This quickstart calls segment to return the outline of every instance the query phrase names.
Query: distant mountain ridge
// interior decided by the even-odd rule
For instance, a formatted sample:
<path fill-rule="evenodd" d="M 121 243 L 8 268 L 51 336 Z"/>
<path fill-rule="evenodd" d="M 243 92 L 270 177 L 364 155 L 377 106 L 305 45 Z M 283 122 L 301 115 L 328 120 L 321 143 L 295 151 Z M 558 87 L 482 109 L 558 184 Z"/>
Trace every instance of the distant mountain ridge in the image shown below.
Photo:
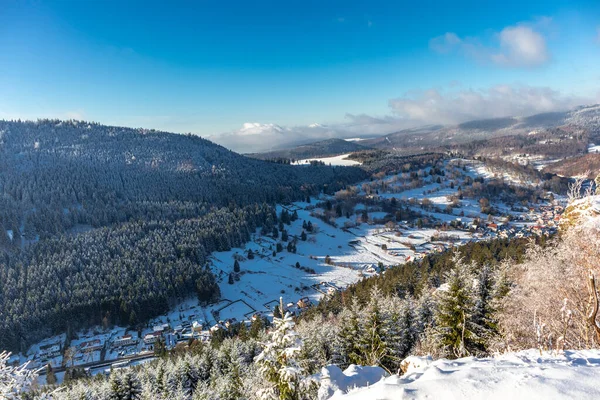
<path fill-rule="evenodd" d="M 591 137 L 600 135 L 600 105 L 592 105 L 588 106 L 581 106 L 571 111 L 542 113 L 524 117 L 509 117 L 486 119 L 469 121 L 451 126 L 441 126 L 437 125 L 403 130 L 385 135 L 378 138 L 365 140 L 361 144 L 372 147 L 383 149 L 414 150 L 467 143 L 473 141 L 513 135 L 527 135 L 539 129 L 545 129 L 569 125 L 586 129 Z"/>

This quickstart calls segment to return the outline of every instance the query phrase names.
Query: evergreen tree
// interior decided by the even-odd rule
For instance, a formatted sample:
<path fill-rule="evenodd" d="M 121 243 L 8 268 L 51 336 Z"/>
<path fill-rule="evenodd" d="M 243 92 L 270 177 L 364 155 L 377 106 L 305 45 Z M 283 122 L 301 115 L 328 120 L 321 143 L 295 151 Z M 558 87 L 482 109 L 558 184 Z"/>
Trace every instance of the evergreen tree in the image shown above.
<path fill-rule="evenodd" d="M 363 362 L 364 365 L 378 365 L 382 366 L 384 357 L 387 355 L 387 347 L 384 340 L 385 332 L 384 323 L 379 308 L 378 302 L 372 298 L 370 306 L 358 340 L 358 344 Z"/>
<path fill-rule="evenodd" d="M 56 384 L 57 380 L 53 369 L 50 363 L 49 362 L 46 366 L 46 383 L 50 385 L 52 385 Z"/>
<path fill-rule="evenodd" d="M 392 316 L 386 316 L 384 334 L 384 340 L 388 349 L 387 362 L 393 369 L 397 369 L 401 360 L 408 356 L 416 343 L 417 337 L 415 312 L 413 302 L 409 299 L 402 301 L 401 306 L 390 315 Z"/>
<path fill-rule="evenodd" d="M 312 232 L 313 230 L 313 225 L 311 221 L 308 221 L 306 228 L 306 229 L 308 232 Z"/>
<path fill-rule="evenodd" d="M 383 366 L 389 371 L 397 370 L 400 363 L 403 358 L 406 351 L 407 344 L 404 343 L 403 321 L 400 313 L 395 310 L 393 312 L 384 314 L 384 325 L 382 339 L 385 344 L 386 353 L 383 358 L 382 361 Z"/>
<path fill-rule="evenodd" d="M 123 373 L 118 373 L 112 372 L 109 383 L 110 387 L 109 400 L 136 400 L 141 399 L 142 389 L 139 380 L 132 370 L 128 369 Z"/>
<path fill-rule="evenodd" d="M 179 363 L 179 368 L 178 375 L 180 376 L 181 388 L 183 392 L 186 396 L 192 396 L 196 388 L 199 378 L 198 374 L 196 369 L 191 365 L 189 359 Z"/>
<path fill-rule="evenodd" d="M 159 357 L 164 357 L 167 353 L 165 342 L 163 338 L 159 337 L 154 344 L 154 354 Z"/>
<path fill-rule="evenodd" d="M 440 295 L 437 311 L 435 315 L 435 334 L 441 349 L 450 357 L 462 357 L 475 353 L 479 347 L 480 338 L 477 333 L 480 329 L 473 320 L 475 307 L 473 296 L 473 277 L 468 267 L 457 256 L 453 259 L 455 265 L 446 275 L 446 281 L 447 289 L 439 291 Z"/>
<path fill-rule="evenodd" d="M 431 295 L 426 291 L 420 298 L 416 310 L 415 330 L 417 335 L 425 333 L 426 330 L 434 326 L 435 308 L 435 304 L 433 300 Z"/>
<path fill-rule="evenodd" d="M 477 281 L 477 285 L 475 289 L 475 305 L 473 315 L 473 321 L 479 328 L 479 335 L 482 340 L 481 347 L 481 351 L 485 351 L 484 342 L 489 340 L 498 334 L 498 323 L 495 317 L 495 309 L 494 305 L 495 301 L 494 294 L 495 283 L 492 269 L 490 265 L 486 263 L 483 267 L 480 268 Z"/>
<path fill-rule="evenodd" d="M 157 369 L 155 385 L 155 393 L 156 393 L 160 396 L 164 395 L 165 393 L 165 373 L 164 366 L 162 362 L 159 362 Z"/>
<path fill-rule="evenodd" d="M 260 397 L 266 399 L 295 400 L 305 398 L 305 394 L 308 389 L 308 383 L 305 377 L 305 370 L 296 359 L 301 350 L 302 343 L 294 329 L 294 323 L 291 314 L 287 313 L 281 318 L 273 318 L 274 329 L 269 334 L 271 340 L 263 345 L 263 350 L 256 358 L 259 369 L 265 380 L 269 383 L 269 388 L 261 390 Z M 280 298 L 280 308 L 283 309 L 283 300 Z"/>
<path fill-rule="evenodd" d="M 233 363 L 228 374 L 223 377 L 222 383 L 219 387 L 218 393 L 220 400 L 236 400 L 240 399 L 247 398 L 246 394 L 244 390 L 244 386 L 240 374 L 239 367 L 237 363 Z"/>
<path fill-rule="evenodd" d="M 342 208 L 340 204 L 338 203 L 336 206 L 336 215 L 338 218 L 342 216 L 343 215 L 342 210 Z"/>
<path fill-rule="evenodd" d="M 261 316 L 256 316 L 256 317 L 252 319 L 252 322 L 250 328 L 250 337 L 256 339 L 266 326 L 265 321 Z"/>
<path fill-rule="evenodd" d="M 239 273 L 240 271 L 240 265 L 237 259 L 236 259 L 234 263 L 233 270 L 234 268 L 234 272 Z"/>
<path fill-rule="evenodd" d="M 343 311 L 341 319 L 341 328 L 338 340 L 337 351 L 338 355 L 337 362 L 342 368 L 346 368 L 349 364 L 361 364 L 363 361 L 358 341 L 360 333 L 359 314 L 358 306 L 354 303 L 347 310 Z"/>

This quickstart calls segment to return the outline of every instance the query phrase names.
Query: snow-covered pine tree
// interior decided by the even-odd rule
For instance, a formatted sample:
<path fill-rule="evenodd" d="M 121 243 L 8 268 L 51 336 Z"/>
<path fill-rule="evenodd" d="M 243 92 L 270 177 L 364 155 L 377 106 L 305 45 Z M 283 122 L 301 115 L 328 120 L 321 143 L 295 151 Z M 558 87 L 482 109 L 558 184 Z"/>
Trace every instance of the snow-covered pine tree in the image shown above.
<path fill-rule="evenodd" d="M 178 364 L 178 373 L 183 393 L 191 397 L 195 391 L 199 378 L 197 369 L 192 365 L 188 357 Z"/>
<path fill-rule="evenodd" d="M 423 292 L 418 300 L 418 303 L 416 307 L 416 331 L 417 335 L 424 334 L 426 330 L 434 325 L 435 320 L 434 318 L 436 305 L 432 296 L 428 290 Z"/>
<path fill-rule="evenodd" d="M 479 344 L 480 346 L 480 351 L 485 351 L 487 341 L 491 340 L 498 332 L 498 323 L 496 319 L 494 303 L 495 303 L 494 292 L 495 285 L 494 276 L 492 268 L 489 264 L 485 264 L 479 271 L 477 278 L 477 284 L 475 290 L 475 300 L 473 316 L 473 322 L 478 326 L 478 335 L 481 339 Z"/>
<path fill-rule="evenodd" d="M 136 375 L 131 369 L 127 369 L 125 372 L 121 373 L 112 372 L 110 379 L 110 391 L 109 400 L 140 400 L 141 398 L 142 390 L 140 382 Z"/>
<path fill-rule="evenodd" d="M 214 362 L 214 352 L 212 348 L 207 346 L 202 347 L 202 352 L 196 364 L 198 372 L 198 376 L 200 380 L 205 381 L 209 380 L 211 375 L 212 369 Z"/>
<path fill-rule="evenodd" d="M 140 396 L 142 400 L 162 400 L 166 398 L 164 394 L 158 392 L 156 386 L 156 382 L 147 381 L 142 383 L 142 391 Z M 89 400 L 87 399 L 81 399 L 84 400 Z M 92 398 L 89 399 L 92 400 Z"/>
<path fill-rule="evenodd" d="M 11 353 L 3 352 L 0 355 L 0 398 L 10 400 L 22 399 L 22 393 L 26 392 L 30 387 L 37 375 L 36 371 L 26 368 L 27 364 L 17 367 L 9 366 L 8 361 Z"/>
<path fill-rule="evenodd" d="M 297 325 L 297 330 L 302 340 L 303 345 L 299 360 L 306 369 L 308 373 L 314 373 L 319 372 L 324 365 L 328 365 L 339 361 L 337 345 L 340 326 L 335 316 L 331 315 L 327 317 L 323 316 L 318 316 L 312 319 L 303 320 L 301 324 Z"/>
<path fill-rule="evenodd" d="M 412 299 L 408 298 L 403 301 L 402 304 L 399 315 L 399 328 L 400 334 L 399 343 L 400 341 L 398 356 L 402 359 L 408 356 L 415 345 L 417 336 L 416 325 L 415 307 Z"/>
<path fill-rule="evenodd" d="M 154 392 L 159 396 L 163 396 L 165 393 L 165 372 L 164 363 L 161 361 L 159 361 L 157 368 L 156 376 L 154 386 Z"/>
<path fill-rule="evenodd" d="M 221 376 L 213 383 L 213 388 L 217 395 L 219 400 L 239 400 L 248 398 L 243 387 L 243 383 L 241 379 L 240 372 L 238 365 L 234 363 L 231 367 L 229 373 Z"/>
<path fill-rule="evenodd" d="M 496 308 L 498 308 L 498 304 L 504 297 L 508 295 L 511 289 L 512 285 L 512 280 L 510 275 L 511 261 L 505 260 L 499 264 L 496 268 L 494 272 L 494 285 L 493 294 L 496 304 Z"/>
<path fill-rule="evenodd" d="M 305 372 L 296 359 L 301 350 L 302 343 L 294 329 L 295 324 L 290 314 L 286 312 L 282 318 L 273 317 L 273 330 L 269 333 L 270 341 L 263 344 L 263 350 L 256 358 L 259 369 L 265 379 L 269 384 L 268 388 L 260 390 L 260 398 L 265 399 L 296 400 L 303 398 L 304 393 L 309 389 L 310 381 L 304 376 Z M 280 309 L 284 310 L 282 298 L 280 300 Z"/>
<path fill-rule="evenodd" d="M 369 306 L 360 334 L 358 341 L 362 360 L 361 364 L 372 366 L 376 365 L 383 366 L 383 360 L 387 353 L 386 343 L 384 341 L 385 332 L 384 323 L 379 307 L 379 298 L 372 293 Z"/>
<path fill-rule="evenodd" d="M 336 349 L 337 356 L 335 362 L 344 370 L 349 364 L 360 364 L 362 361 L 361 352 L 359 346 L 358 340 L 360 333 L 360 325 L 359 320 L 360 310 L 356 302 L 353 302 L 348 309 L 344 309 L 340 315 L 341 327 L 336 345 Z"/>
<path fill-rule="evenodd" d="M 383 359 L 383 364 L 388 371 L 391 371 L 396 369 L 402 359 L 404 344 L 402 339 L 403 331 L 402 333 L 403 328 L 401 322 L 401 315 L 400 310 L 397 309 L 390 312 L 384 312 L 384 320 L 383 335 L 382 339 L 385 344 L 386 353 Z"/>
<path fill-rule="evenodd" d="M 192 396 L 192 400 L 213 400 L 217 398 L 217 395 L 213 389 L 212 390 L 208 381 L 206 382 L 199 382 L 199 383 L 193 397 Z"/>
<path fill-rule="evenodd" d="M 472 354 L 477 351 L 480 339 L 478 335 L 479 327 L 472 321 L 475 307 L 473 296 L 473 277 L 468 266 L 463 263 L 457 255 L 454 259 L 454 266 L 445 276 L 447 288 L 438 290 L 438 306 L 435 316 L 435 336 L 446 356 L 459 358 Z"/>

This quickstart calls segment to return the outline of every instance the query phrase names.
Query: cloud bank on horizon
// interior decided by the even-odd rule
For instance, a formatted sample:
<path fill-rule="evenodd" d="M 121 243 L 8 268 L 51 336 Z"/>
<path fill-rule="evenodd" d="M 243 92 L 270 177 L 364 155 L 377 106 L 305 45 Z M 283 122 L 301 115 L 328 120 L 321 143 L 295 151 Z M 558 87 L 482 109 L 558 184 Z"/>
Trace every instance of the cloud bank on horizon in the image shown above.
<path fill-rule="evenodd" d="M 535 86 L 520 84 L 499 84 L 485 88 L 462 88 L 460 82 L 453 82 L 446 88 L 435 87 L 424 90 L 413 90 L 399 97 L 388 100 L 388 114 L 380 116 L 346 113 L 345 121 L 326 125 L 295 126 L 285 127 L 270 123 L 247 123 L 239 130 L 208 136 L 211 140 L 237 151 L 245 153 L 258 152 L 284 148 L 333 137 L 342 138 L 369 137 L 427 125 L 451 125 L 473 120 L 514 116 L 526 116 L 548 112 L 569 110 L 577 106 L 600 102 L 600 90 L 596 95 L 588 96 L 565 93 L 547 86 Z M 541 17 L 533 21 L 507 26 L 497 32 L 487 32 L 481 37 L 462 37 L 452 31 L 430 39 L 429 47 L 432 52 L 441 56 L 459 55 L 482 65 L 507 69 L 539 69 L 552 62 L 552 55 L 548 47 L 547 38 L 552 30 L 553 18 Z M 600 44 L 600 27 L 597 27 L 596 39 Z"/>
<path fill-rule="evenodd" d="M 538 87 L 523 85 L 498 85 L 487 89 L 444 90 L 433 88 L 427 90 L 410 92 L 401 97 L 389 100 L 390 114 L 381 117 L 364 114 L 347 114 L 344 122 L 326 125 L 316 124 L 286 127 L 271 123 L 246 123 L 238 130 L 207 137 L 213 141 L 237 152 L 252 153 L 279 149 L 331 138 L 339 138 L 346 139 L 360 137 L 364 138 L 396 132 L 405 129 L 428 125 L 452 125 L 474 120 L 512 116 L 528 116 L 540 113 L 569 110 L 581 105 L 600 102 L 600 91 L 597 98 L 565 94 L 548 87 Z"/>

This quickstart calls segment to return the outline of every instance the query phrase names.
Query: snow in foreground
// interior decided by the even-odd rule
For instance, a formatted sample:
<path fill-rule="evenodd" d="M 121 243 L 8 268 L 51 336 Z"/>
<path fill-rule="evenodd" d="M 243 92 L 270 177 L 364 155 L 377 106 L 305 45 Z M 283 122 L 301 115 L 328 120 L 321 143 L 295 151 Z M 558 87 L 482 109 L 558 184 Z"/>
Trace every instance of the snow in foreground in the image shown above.
<path fill-rule="evenodd" d="M 335 367 L 324 367 L 323 375 L 332 377 L 324 381 L 320 391 L 321 399 L 327 398 L 348 400 L 353 399 L 491 399 L 589 399 L 600 398 L 600 350 L 568 351 L 561 355 L 540 354 L 538 350 L 529 350 L 516 353 L 510 353 L 493 358 L 478 359 L 471 357 L 454 360 L 441 359 L 436 361 L 423 357 L 410 357 L 411 365 L 406 374 L 379 379 L 377 383 L 369 382 L 369 387 L 353 365 L 342 373 Z M 371 370 L 366 370 L 370 378 L 381 377 Z"/>

